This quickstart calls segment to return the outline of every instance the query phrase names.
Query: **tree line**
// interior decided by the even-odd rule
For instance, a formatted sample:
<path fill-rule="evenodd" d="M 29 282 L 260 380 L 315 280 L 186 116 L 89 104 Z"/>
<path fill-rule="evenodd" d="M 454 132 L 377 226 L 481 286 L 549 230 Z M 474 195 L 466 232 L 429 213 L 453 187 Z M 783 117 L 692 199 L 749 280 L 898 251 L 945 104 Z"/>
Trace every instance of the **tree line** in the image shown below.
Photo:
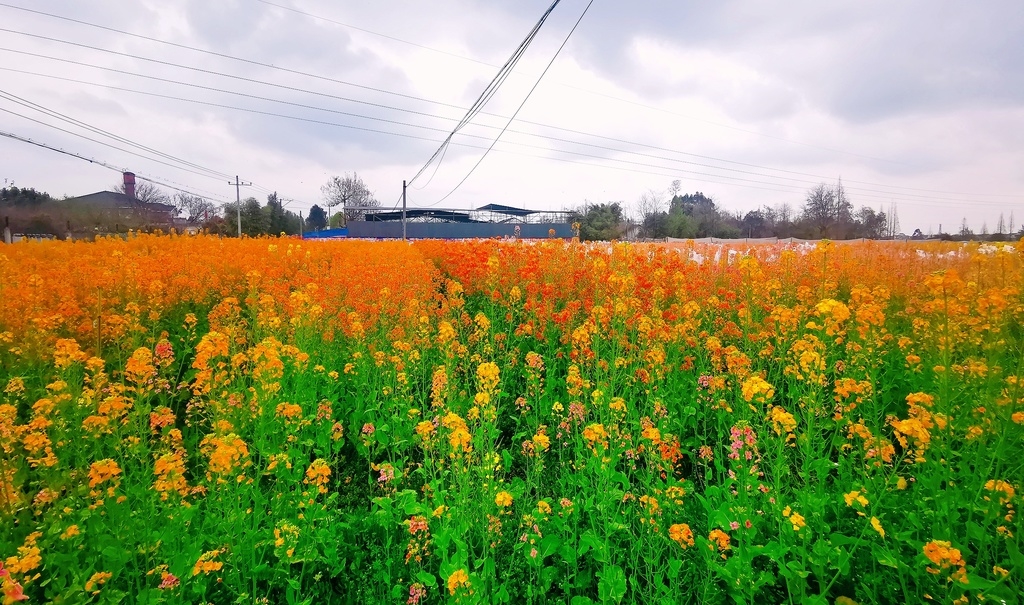
<path fill-rule="evenodd" d="M 902 233 L 894 205 L 887 211 L 863 206 L 855 210 L 840 179 L 835 183 L 821 183 L 807 191 L 803 204 L 795 209 L 789 203 L 767 206 L 744 213 L 727 211 L 711 197 L 701 192 L 680 193 L 680 181 L 674 181 L 667 194 L 651 191 L 641 195 L 631 212 L 622 202 L 600 203 L 587 203 L 572 212 L 572 221 L 579 224 L 580 239 L 586 240 L 692 238 L 717 238 L 728 239 L 747 238 L 854 239 L 858 238 L 887 239 L 906 237 L 921 239 L 928 237 L 918 228 L 909 235 Z M 1017 238 L 1022 234 L 1011 213 L 1009 222 L 1001 215 L 995 231 L 990 233 L 985 226 L 979 235 L 970 229 L 965 218 L 959 231 L 933 235 L 942 239 L 988 239 L 993 240 Z"/>
<path fill-rule="evenodd" d="M 904 237 L 894 207 L 887 211 L 863 206 L 855 210 L 841 181 L 822 183 L 807 191 L 803 204 L 796 209 L 787 202 L 742 213 L 727 211 L 712 197 L 701 192 L 682 193 L 680 181 L 674 181 L 665 194 L 652 190 L 642 195 L 632 209 L 621 202 L 586 203 L 571 212 L 571 221 L 578 224 L 582 240 L 690 238 L 752 238 L 851 239 L 855 238 L 886 239 Z M 276 192 L 268 195 L 264 204 L 254 197 L 219 205 L 202 197 L 182 192 L 171 195 L 145 180 L 136 185 L 136 199 L 174 205 L 179 222 L 217 234 L 237 237 L 239 213 L 243 233 L 250 236 L 287 234 L 291 235 L 343 226 L 350 221 L 364 220 L 368 210 L 382 206 L 356 173 L 332 177 L 321 188 L 323 206 L 315 203 L 305 216 L 286 208 L 288 201 L 281 199 Z M 14 232 L 62 236 L 69 232 L 99 234 L 160 228 L 166 230 L 169 225 L 152 225 L 144 215 L 132 216 L 69 202 L 31 188 L 22 188 L 6 183 L 0 191 L 0 209 Z M 976 234 L 968 225 L 966 217 L 956 232 L 935 234 L 940 239 L 1015 239 L 1023 235 L 1011 212 L 1008 222 L 1002 214 L 991 232 L 986 225 Z M 909 237 L 926 238 L 918 228 Z M 124 192 L 121 182 L 110 190 Z"/>

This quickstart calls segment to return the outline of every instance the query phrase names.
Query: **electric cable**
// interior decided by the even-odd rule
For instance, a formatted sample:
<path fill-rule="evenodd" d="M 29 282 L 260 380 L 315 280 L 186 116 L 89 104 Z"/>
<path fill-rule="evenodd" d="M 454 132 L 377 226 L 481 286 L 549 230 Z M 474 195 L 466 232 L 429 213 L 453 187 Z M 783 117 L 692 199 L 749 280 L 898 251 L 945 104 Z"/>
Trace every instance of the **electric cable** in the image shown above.
<path fill-rule="evenodd" d="M 444 143 L 435 139 L 413 135 L 307 118 L 203 101 L 196 99 L 176 97 L 162 94 L 110 86 L 53 76 L 58 79 L 69 80 L 79 83 L 111 88 L 144 95 L 221 108 L 324 125 L 437 143 Z M 798 187 L 787 183 L 774 183 L 725 175 L 686 170 L 665 166 L 652 166 L 647 162 L 639 162 L 541 146 L 518 142 L 505 141 L 506 144 L 540 150 L 638 166 L 652 167 L 664 170 L 673 170 L 680 174 L 684 173 L 702 176 L 710 176 L 716 178 L 772 185 Z M 646 154 L 562 139 L 557 139 L 581 145 L 591 146 L 618 153 L 630 154 L 702 167 L 717 170 L 733 172 L 771 179 L 785 180 L 814 185 L 815 181 L 770 175 L 687 161 Z M 932 196 L 920 196 L 913 194 L 903 194 L 886 191 L 853 187 L 847 189 L 865 197 L 880 199 L 896 199 L 905 200 L 910 197 L 960 204 L 975 200 L 957 200 Z M 440 132 L 448 132 L 441 129 L 391 121 L 395 123 Z M 449 144 L 470 149 L 487 149 L 484 147 L 454 142 Z M 460 132 L 458 136 L 480 139 L 491 140 L 487 137 Z M 534 157 L 548 157 L 531 154 L 519 154 Z M 0 70 L 13 71 L 6 68 L 0 68 Z M 879 193 L 883 195 L 870 195 L 870 193 Z"/>
<path fill-rule="evenodd" d="M 388 120 L 314 106 L 275 99 L 142 74 L 36 53 L 1 47 L 0 51 L 15 53 L 153 80 L 301 107 L 383 121 Z M 723 163 L 827 180 L 833 177 L 754 164 L 677 150 L 653 145 L 525 120 L 519 120 L 523 123 L 589 137 Z M 213 71 L 214 74 L 249 82 L 402 112 L 445 120 L 455 120 L 445 116 L 313 91 Z M 846 179 L 847 183 L 856 185 L 860 184 L 899 190 L 969 196 L 978 195 L 971 193 L 900 186 L 853 179 Z M 638 153 L 568 139 L 513 129 L 507 132 L 627 153 Z M 0 67 L 3 70 L 128 91 L 143 95 L 149 93 L 56 76 Z M 1015 194 L 986 193 L 983 197 L 1021 197 Z M 478 127 L 498 129 L 496 126 L 475 123 Z M 194 69 L 189 66 L 163 62 L 184 69 Z M 504 117 L 482 111 L 481 115 Z M 731 170 L 723 166 L 715 169 Z M 771 178 L 779 178 L 772 175 L 762 175 Z M 693 162 L 684 162 L 699 165 L 707 165 Z"/>
<path fill-rule="evenodd" d="M 127 171 L 127 169 L 118 167 L 103 161 L 91 158 L 37 141 L 27 137 L 23 137 L 16 134 L 4 131 L 0 131 L 0 136 L 11 139 L 23 142 L 95 164 L 114 171 L 122 173 Z M 206 198 L 207 196 L 200 195 L 190 190 L 168 184 L 160 180 L 148 177 L 135 173 L 137 179 L 141 180 L 198 197 Z M 226 199 L 217 197 L 221 201 L 225 203 Z"/>
<path fill-rule="evenodd" d="M 551 67 L 593 4 L 594 0 L 590 0 L 579 18 L 552 57 L 545 68 L 499 134 L 495 138 L 488 148 L 466 175 L 452 190 L 434 204 L 435 205 L 442 202 L 447 199 L 465 183 L 480 165 L 497 143 L 501 137 L 518 115 Z"/>
<path fill-rule="evenodd" d="M 412 186 L 428 167 L 435 161 L 439 161 L 451 139 L 475 117 L 491 99 L 504 82 L 512 68 L 517 64 L 533 41 L 541 28 L 561 0 L 554 0 L 538 21 L 493 78 L 484 89 L 473 104 L 441 145 L 412 178 L 407 181 Z"/>
<path fill-rule="evenodd" d="M 75 125 L 95 133 L 164 158 L 208 173 L 217 178 L 232 178 L 232 176 L 177 157 L 137 143 L 110 132 L 91 125 L 13 94 L 0 89 L 0 97 L 68 123 Z"/>

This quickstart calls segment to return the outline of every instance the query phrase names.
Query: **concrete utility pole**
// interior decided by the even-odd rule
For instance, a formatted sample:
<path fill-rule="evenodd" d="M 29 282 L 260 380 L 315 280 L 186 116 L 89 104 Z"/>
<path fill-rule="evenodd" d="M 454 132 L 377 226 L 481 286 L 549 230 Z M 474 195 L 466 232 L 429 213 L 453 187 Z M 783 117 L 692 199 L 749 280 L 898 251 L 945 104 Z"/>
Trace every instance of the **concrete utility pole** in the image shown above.
<path fill-rule="evenodd" d="M 252 186 L 251 182 L 248 183 L 240 182 L 239 178 L 236 174 L 236 179 L 234 183 L 229 181 L 228 184 L 234 184 L 236 187 L 237 219 L 238 231 L 238 237 L 242 238 L 241 215 L 240 190 L 240 186 Z"/>
<path fill-rule="evenodd" d="M 407 241 L 406 222 L 406 193 L 407 185 L 405 180 L 403 180 L 402 207 L 402 225 L 403 241 Z"/>
<path fill-rule="evenodd" d="M 12 244 L 12 236 L 11 231 L 9 225 L 9 217 L 5 217 L 5 224 L 3 232 L 3 240 L 5 244 Z"/>
<path fill-rule="evenodd" d="M 299 212 L 300 220 L 300 239 L 302 239 L 304 235 L 304 222 L 303 215 L 302 211 Z"/>

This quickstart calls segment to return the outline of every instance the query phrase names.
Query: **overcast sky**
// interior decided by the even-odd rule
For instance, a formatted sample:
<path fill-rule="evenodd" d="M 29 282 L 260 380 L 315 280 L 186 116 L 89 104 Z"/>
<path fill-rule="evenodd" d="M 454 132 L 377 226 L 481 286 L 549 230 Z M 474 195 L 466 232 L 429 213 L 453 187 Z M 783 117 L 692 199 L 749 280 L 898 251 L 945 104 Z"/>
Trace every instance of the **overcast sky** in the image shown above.
<path fill-rule="evenodd" d="M 956 231 L 965 217 L 973 228 L 994 230 L 1001 213 L 1024 224 L 1024 4 L 1021 0 L 943 1 L 733 1 L 705 2 L 596 0 L 508 131 L 460 188 L 441 201 L 470 171 L 528 93 L 583 11 L 589 0 L 562 0 L 497 96 L 409 191 L 409 207 L 469 208 L 492 203 L 556 210 L 591 202 L 620 201 L 631 207 L 645 191 L 665 195 L 674 179 L 684 192 L 702 191 L 732 212 L 785 203 L 798 210 L 810 186 L 841 178 L 855 207 L 898 208 L 902 231 Z M 66 19 L 0 6 L 0 129 L 225 201 L 235 199 L 227 175 L 254 182 L 242 197 L 277 191 L 298 211 L 321 201 L 320 187 L 331 175 L 357 172 L 386 208 L 396 205 L 403 180 L 412 178 L 548 7 L 550 0 L 418 0 L 359 2 L 316 0 L 0 0 Z M 58 195 L 79 195 L 109 188 L 121 179 L 113 170 L 6 138 L 0 138 L 0 179 Z M 81 127 L 82 123 L 129 140 L 119 142 Z M 99 141 L 95 143 L 10 112 Z M 38 111 L 40 106 L 79 123 Z"/>

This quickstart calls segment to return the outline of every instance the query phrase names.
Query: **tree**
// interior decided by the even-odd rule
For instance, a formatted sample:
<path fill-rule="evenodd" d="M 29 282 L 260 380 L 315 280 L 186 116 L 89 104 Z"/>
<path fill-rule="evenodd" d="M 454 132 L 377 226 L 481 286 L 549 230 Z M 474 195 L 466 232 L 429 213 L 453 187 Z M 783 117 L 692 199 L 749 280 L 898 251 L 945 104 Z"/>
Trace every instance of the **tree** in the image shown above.
<path fill-rule="evenodd" d="M 973 236 L 973 232 L 969 226 L 966 217 L 963 217 L 961 228 L 959 234 L 962 238 L 967 239 Z"/>
<path fill-rule="evenodd" d="M 181 192 L 174 195 L 173 202 L 178 214 L 183 215 L 190 224 L 202 224 L 206 222 L 217 214 L 217 210 L 216 205 L 201 197 Z"/>
<path fill-rule="evenodd" d="M 637 217 L 641 227 L 640 237 L 649 238 L 663 237 L 666 235 L 657 233 L 665 215 L 664 208 L 664 201 L 660 194 L 653 190 L 649 190 L 639 196 L 636 207 L 639 216 Z"/>
<path fill-rule="evenodd" d="M 327 226 L 327 215 L 323 208 L 318 205 L 313 205 L 310 209 L 309 214 L 306 218 L 306 229 L 312 231 L 317 231 L 325 229 Z"/>
<path fill-rule="evenodd" d="M 147 203 L 156 203 L 169 204 L 172 200 L 165 192 L 155 185 L 147 181 L 139 181 L 135 184 L 135 199 Z M 124 183 L 120 183 L 111 190 L 120 193 L 126 193 Z"/>
<path fill-rule="evenodd" d="M 748 212 L 743 218 L 741 224 L 742 234 L 747 237 L 756 238 L 767 237 L 772 233 L 769 222 L 766 217 L 764 212 L 760 210 L 754 210 Z"/>
<path fill-rule="evenodd" d="M 32 188 L 17 188 L 12 182 L 10 186 L 0 189 L 0 206 L 37 206 L 44 203 L 55 201 L 50 195 L 44 192 L 38 192 Z"/>
<path fill-rule="evenodd" d="M 580 239 L 584 241 L 606 241 L 618 239 L 622 236 L 624 230 L 622 206 L 619 202 L 596 204 L 588 203 L 582 208 L 573 212 L 572 221 L 580 223 Z"/>
<path fill-rule="evenodd" d="M 241 201 L 241 217 L 242 233 L 252 237 L 266 234 L 269 225 L 267 217 L 256 198 L 250 197 Z M 233 236 L 238 236 L 238 205 L 234 203 L 228 203 L 223 206 L 223 215 L 225 222 L 226 234 Z"/>
<path fill-rule="evenodd" d="M 868 207 L 862 207 L 857 213 L 857 228 L 859 236 L 871 239 L 881 239 L 886 237 L 886 231 L 888 223 L 888 218 L 884 212 L 880 211 L 876 211 Z"/>
<path fill-rule="evenodd" d="M 287 217 L 282 202 L 280 201 L 276 192 L 267 196 L 266 215 L 266 221 L 269 234 L 276 235 L 283 232 L 287 233 Z"/>
<path fill-rule="evenodd" d="M 821 237 L 842 238 L 848 236 L 853 227 L 852 212 L 852 205 L 845 194 L 845 190 L 840 179 L 834 187 L 825 183 L 821 183 L 807 192 L 801 218 L 812 228 L 814 235 Z"/>
<path fill-rule="evenodd" d="M 357 174 L 353 173 L 350 177 L 347 173 L 344 177 L 334 176 L 321 188 L 322 195 L 329 214 L 331 209 L 336 206 L 341 206 L 343 210 L 345 221 L 362 220 L 365 216 L 366 208 L 380 207 L 380 202 L 376 200 L 371 192 Z"/>

